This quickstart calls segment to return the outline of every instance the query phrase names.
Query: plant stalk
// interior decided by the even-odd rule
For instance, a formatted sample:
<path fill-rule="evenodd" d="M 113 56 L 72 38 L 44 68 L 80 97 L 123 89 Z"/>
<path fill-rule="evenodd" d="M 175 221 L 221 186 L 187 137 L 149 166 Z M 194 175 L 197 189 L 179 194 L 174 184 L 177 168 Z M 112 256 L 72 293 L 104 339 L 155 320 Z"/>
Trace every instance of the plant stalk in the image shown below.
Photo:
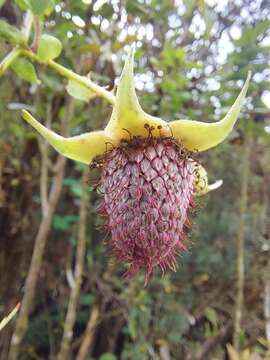
<path fill-rule="evenodd" d="M 235 350 L 239 353 L 240 349 L 241 325 L 243 314 L 244 285 L 245 279 L 245 274 L 244 263 L 245 257 L 244 253 L 245 243 L 245 219 L 247 211 L 248 193 L 248 178 L 249 176 L 251 139 L 249 134 L 247 134 L 247 138 L 245 140 L 242 164 L 242 169 L 240 197 L 240 205 L 239 228 L 236 245 L 237 246 L 236 277 L 237 277 L 236 284 L 236 298 L 235 309 L 234 326 L 233 343 Z"/>

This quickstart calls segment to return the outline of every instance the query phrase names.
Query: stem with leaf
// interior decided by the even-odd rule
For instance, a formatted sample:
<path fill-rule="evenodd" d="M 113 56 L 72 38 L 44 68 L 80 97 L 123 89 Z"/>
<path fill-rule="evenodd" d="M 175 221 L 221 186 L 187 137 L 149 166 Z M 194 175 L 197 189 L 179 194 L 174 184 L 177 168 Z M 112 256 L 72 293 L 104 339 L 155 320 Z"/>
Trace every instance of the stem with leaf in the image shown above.
<path fill-rule="evenodd" d="M 52 60 L 46 61 L 48 62 L 43 63 L 35 53 L 30 50 L 28 50 L 24 49 L 23 51 L 22 49 L 22 55 L 28 57 L 32 60 L 41 64 L 46 65 L 52 68 L 61 75 L 65 77 L 70 80 L 76 81 L 80 84 L 85 86 L 91 90 L 98 96 L 100 96 L 104 98 L 113 105 L 115 102 L 115 97 L 112 92 L 111 92 L 100 86 L 94 83 L 89 77 L 83 76 L 80 75 L 58 63 Z"/>

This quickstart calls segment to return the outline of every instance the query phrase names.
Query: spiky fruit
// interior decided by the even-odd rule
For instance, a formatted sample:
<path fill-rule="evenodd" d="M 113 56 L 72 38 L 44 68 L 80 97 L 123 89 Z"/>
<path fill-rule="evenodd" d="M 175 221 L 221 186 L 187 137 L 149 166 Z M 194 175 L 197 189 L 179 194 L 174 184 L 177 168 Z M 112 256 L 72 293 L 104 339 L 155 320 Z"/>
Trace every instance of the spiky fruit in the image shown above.
<path fill-rule="evenodd" d="M 97 157 L 105 158 L 105 163 L 101 181 L 101 187 L 105 193 L 103 211 L 108 217 L 107 225 L 112 235 L 112 245 L 119 260 L 125 260 L 130 263 L 129 274 L 134 273 L 144 266 L 146 270 L 146 284 L 154 267 L 159 265 L 163 271 L 166 266 L 174 268 L 176 248 L 183 248 L 184 233 L 183 228 L 194 195 L 203 195 L 219 187 L 222 181 L 209 185 L 206 169 L 189 158 L 189 154 L 184 152 L 180 143 L 186 151 L 205 151 L 221 143 L 231 132 L 239 114 L 246 94 L 251 76 L 250 71 L 243 87 L 234 103 L 224 118 L 214 123 L 186 120 L 177 120 L 169 122 L 146 113 L 141 107 L 135 92 L 133 69 L 135 48 L 131 47 L 120 78 L 115 96 L 103 88 L 92 83 L 90 79 L 82 76 L 75 75 L 70 71 L 64 71 L 70 79 L 83 84 L 97 95 L 102 96 L 113 104 L 113 110 L 109 121 L 104 130 L 94 131 L 67 138 L 60 136 L 41 124 L 27 111 L 23 110 L 23 118 L 37 130 L 57 151 L 69 158 L 89 165 Z M 107 155 L 107 144 L 116 148 Z"/>
<path fill-rule="evenodd" d="M 175 271 L 176 264 L 175 258 L 176 250 L 185 248 L 183 243 L 185 236 L 183 228 L 187 219 L 188 211 L 192 205 L 194 176 L 194 161 L 189 158 L 181 145 L 172 138 L 154 138 L 150 136 L 146 138 L 135 137 L 128 141 L 122 141 L 119 147 L 115 148 L 104 157 L 104 165 L 101 177 L 100 187 L 104 195 L 101 209 L 107 216 L 107 226 L 111 233 L 111 241 L 117 260 L 130 263 L 128 274 L 135 274 L 140 268 L 145 268 L 145 285 L 147 284 L 154 267 L 159 266 L 163 271 L 168 266 Z"/>

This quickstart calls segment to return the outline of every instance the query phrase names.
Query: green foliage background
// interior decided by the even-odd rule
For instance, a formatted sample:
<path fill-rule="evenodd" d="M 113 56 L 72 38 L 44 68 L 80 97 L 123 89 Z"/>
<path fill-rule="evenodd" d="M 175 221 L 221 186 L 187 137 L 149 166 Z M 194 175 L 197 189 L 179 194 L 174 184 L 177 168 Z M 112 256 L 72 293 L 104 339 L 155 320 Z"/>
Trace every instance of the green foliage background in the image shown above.
<path fill-rule="evenodd" d="M 178 259 L 179 267 L 176 273 L 167 272 L 163 277 L 157 270 L 148 288 L 143 288 L 143 273 L 131 279 L 122 278 L 125 266 L 109 267 L 110 257 L 104 240 L 105 234 L 96 229 L 101 222 L 96 210 L 99 197 L 89 184 L 89 202 L 87 220 L 87 251 L 81 292 L 70 356 L 75 359 L 88 319 L 95 304 L 101 309 L 101 318 L 95 329 L 95 338 L 88 360 L 141 359 L 162 359 L 160 352 L 162 346 L 168 348 L 171 359 L 197 359 L 197 352 L 227 324 L 234 319 L 236 242 L 239 225 L 240 178 L 242 170 L 243 147 L 247 134 L 251 134 L 250 172 L 248 194 L 248 207 L 245 216 L 245 258 L 246 270 L 242 348 L 251 348 L 253 352 L 266 359 L 264 308 L 265 275 L 269 269 L 269 225 L 270 135 L 266 130 L 270 127 L 269 99 L 268 108 L 263 100 L 269 92 L 270 9 L 268 1 L 180 1 L 158 0 L 92 1 L 71 0 L 62 2 L 50 1 L 17 0 L 13 1 L 0 1 L 0 16 L 5 23 L 0 23 L 0 46 L 1 60 L 17 44 L 26 40 L 8 27 L 6 23 L 19 29 L 23 20 L 23 10 L 30 7 L 43 23 L 43 32 L 58 38 L 64 48 L 57 62 L 82 74 L 91 73 L 91 79 L 111 89 L 120 73 L 126 48 L 136 41 L 136 82 L 142 107 L 148 112 L 168 120 L 187 118 L 210 122 L 219 119 L 233 102 L 249 70 L 253 71 L 253 79 L 241 117 L 229 139 L 214 149 L 198 156 L 208 170 L 211 181 L 221 178 L 225 182 L 222 187 L 199 201 L 189 236 L 189 251 Z M 104 99 L 96 98 L 71 84 L 66 92 L 67 80 L 45 65 L 36 64 L 22 58 L 12 65 L 1 78 L 0 89 L 0 274 L 0 314 L 4 316 L 22 298 L 34 240 L 41 219 L 40 178 L 40 150 L 42 146 L 38 135 L 22 122 L 19 109 L 26 108 L 45 123 L 50 117 L 52 129 L 59 131 L 67 103 L 74 95 L 87 101 L 74 100 L 74 111 L 69 125 L 72 135 L 105 127 L 112 107 Z M 21 350 L 20 359 L 53 359 L 59 349 L 70 290 L 67 279 L 67 272 L 73 269 L 76 249 L 83 166 L 68 160 L 60 201 L 55 214 L 46 248 L 28 328 Z M 232 330 L 226 337 L 216 343 L 204 359 L 225 359 L 226 350 L 225 343 L 232 341 Z M 6 355 L 13 327 L 12 323 L 3 331 L 0 343 L 1 353 Z M 54 163 L 56 156 L 55 151 L 49 148 L 50 162 Z M 56 46 L 52 56 L 62 50 Z M 39 51 L 46 57 L 46 47 Z"/>

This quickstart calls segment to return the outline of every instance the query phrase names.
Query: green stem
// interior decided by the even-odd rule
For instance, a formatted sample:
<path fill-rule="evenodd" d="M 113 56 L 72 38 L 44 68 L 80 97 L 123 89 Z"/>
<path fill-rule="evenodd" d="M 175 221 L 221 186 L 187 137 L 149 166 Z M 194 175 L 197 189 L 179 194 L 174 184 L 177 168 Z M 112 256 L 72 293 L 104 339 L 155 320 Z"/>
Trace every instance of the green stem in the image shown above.
<path fill-rule="evenodd" d="M 115 96 L 109 91 L 97 85 L 88 78 L 89 77 L 79 75 L 71 70 L 66 68 L 58 63 L 51 60 L 45 63 L 42 62 L 36 54 L 32 51 L 23 47 L 16 46 L 3 60 L 0 64 L 0 75 L 1 77 L 11 64 L 18 56 L 23 55 L 39 63 L 50 66 L 52 68 L 60 74 L 70 80 L 75 81 L 85 86 L 94 92 L 98 96 L 102 97 L 112 104 L 115 104 Z M 24 33 L 27 40 L 29 39 L 31 29 L 33 22 L 33 16 L 31 12 L 27 11 L 24 19 L 24 23 L 22 28 L 22 32 Z"/>
<path fill-rule="evenodd" d="M 84 76 L 79 75 L 59 64 L 51 60 L 51 61 L 48 62 L 48 65 L 53 68 L 59 73 L 71 80 L 74 80 L 84 85 L 93 91 L 98 95 L 103 97 L 113 104 L 115 103 L 115 96 L 109 91 L 97 85 L 88 78 Z"/>
<path fill-rule="evenodd" d="M 19 47 L 15 47 L 2 61 L 0 64 L 0 76 L 2 76 L 15 59 L 21 54 L 21 49 Z"/>
<path fill-rule="evenodd" d="M 52 68 L 57 72 L 63 76 L 70 80 L 73 80 L 85 86 L 94 92 L 98 96 L 100 96 L 104 98 L 112 104 L 116 103 L 115 102 L 115 96 L 109 91 L 108 91 L 100 86 L 97 85 L 93 82 L 87 77 L 79 75 L 71 70 L 67 68 L 52 60 L 49 60 L 49 61 L 45 63 L 41 62 L 41 61 L 38 56 L 31 51 L 29 50 L 22 50 L 22 54 L 26 56 L 39 63 L 50 66 Z"/>
<path fill-rule="evenodd" d="M 2 61 L 0 64 L 0 76 L 2 76 L 16 58 L 20 56 L 21 52 L 21 48 L 17 45 Z M 25 15 L 24 20 L 24 21 L 21 32 L 25 35 L 26 41 L 29 39 L 31 29 L 33 21 L 33 17 L 32 13 L 28 10 Z"/>

